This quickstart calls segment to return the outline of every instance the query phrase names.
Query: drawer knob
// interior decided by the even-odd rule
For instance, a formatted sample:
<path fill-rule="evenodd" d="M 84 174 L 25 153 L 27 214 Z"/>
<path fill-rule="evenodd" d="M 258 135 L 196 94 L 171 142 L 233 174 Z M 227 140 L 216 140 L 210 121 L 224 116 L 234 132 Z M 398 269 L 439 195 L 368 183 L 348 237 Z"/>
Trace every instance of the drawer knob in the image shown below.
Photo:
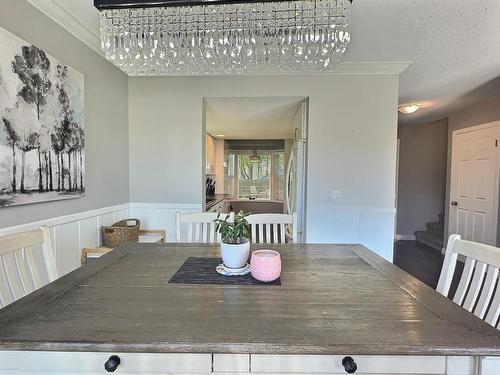
<path fill-rule="evenodd" d="M 119 357 L 116 355 L 112 355 L 106 362 L 104 366 L 105 370 L 108 372 L 115 372 L 119 365 L 120 365 L 121 361 L 120 357 Z"/>
<path fill-rule="evenodd" d="M 356 372 L 357 370 L 357 365 L 352 357 L 348 356 L 347 356 L 343 358 L 342 363 L 343 367 L 344 367 L 346 372 L 350 374 L 352 374 Z"/>

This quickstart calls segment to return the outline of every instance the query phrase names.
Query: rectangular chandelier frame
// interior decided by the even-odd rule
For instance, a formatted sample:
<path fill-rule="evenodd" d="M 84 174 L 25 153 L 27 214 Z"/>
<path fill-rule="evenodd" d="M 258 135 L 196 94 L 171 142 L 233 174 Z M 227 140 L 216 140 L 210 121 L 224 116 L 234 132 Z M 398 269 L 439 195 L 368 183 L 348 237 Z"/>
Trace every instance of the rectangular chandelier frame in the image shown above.
<path fill-rule="evenodd" d="M 205 6 L 227 4 L 258 3 L 274 2 L 297 1 L 301 0 L 244 0 L 246 1 L 238 0 L 94 0 L 94 5 L 98 10 L 119 9 L 141 8 L 164 7 L 170 7 L 193 6 L 200 5 Z M 348 1 L 352 3 L 353 0 Z"/>

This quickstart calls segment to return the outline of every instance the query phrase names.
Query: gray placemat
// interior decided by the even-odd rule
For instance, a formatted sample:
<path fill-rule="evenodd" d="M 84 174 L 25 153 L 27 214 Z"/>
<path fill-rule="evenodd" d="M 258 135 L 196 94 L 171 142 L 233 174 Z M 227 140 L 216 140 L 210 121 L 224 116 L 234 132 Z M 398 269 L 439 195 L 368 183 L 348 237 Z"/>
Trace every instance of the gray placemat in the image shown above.
<path fill-rule="evenodd" d="M 265 286 L 274 285 L 281 285 L 281 278 L 269 283 L 261 282 L 253 278 L 250 274 L 243 276 L 225 276 L 221 275 L 216 272 L 216 267 L 223 262 L 218 258 L 211 258 L 189 257 L 169 281 L 169 283 L 182 284 L 204 284 L 227 285 L 261 285 Z"/>

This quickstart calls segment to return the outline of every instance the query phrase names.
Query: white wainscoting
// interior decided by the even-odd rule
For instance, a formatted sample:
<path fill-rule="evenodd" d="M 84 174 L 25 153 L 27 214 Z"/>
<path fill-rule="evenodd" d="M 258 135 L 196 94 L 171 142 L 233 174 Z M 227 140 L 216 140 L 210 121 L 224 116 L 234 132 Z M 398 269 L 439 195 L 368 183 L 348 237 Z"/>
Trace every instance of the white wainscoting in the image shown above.
<path fill-rule="evenodd" d="M 50 227 L 56 256 L 57 266 L 60 275 L 64 275 L 81 266 L 81 249 L 85 247 L 99 247 L 103 244 L 101 227 L 126 218 L 137 218 L 141 220 L 141 227 L 147 229 L 163 229 L 167 231 L 167 242 L 175 242 L 175 224 L 177 212 L 201 212 L 201 204 L 126 203 L 119 205 L 82 212 L 78 213 L 0 229 L 0 236 L 28 231 L 44 226 Z"/>
<path fill-rule="evenodd" d="M 201 204 L 151 203 L 130 203 L 88 211 L 7 228 L 0 229 L 0 236 L 34 229 L 43 225 L 51 227 L 58 268 L 61 275 L 72 271 L 80 266 L 81 249 L 85 247 L 96 247 L 102 244 L 101 227 L 125 218 L 136 218 L 141 220 L 141 227 L 145 229 L 164 229 L 167 233 L 166 242 L 175 242 L 176 212 L 198 212 L 202 210 Z M 392 261 L 395 210 L 390 208 L 364 207 L 336 207 L 326 206 L 308 207 L 307 243 L 360 243 L 388 259 Z"/>
<path fill-rule="evenodd" d="M 166 242 L 175 242 L 176 224 L 176 213 L 179 212 L 183 213 L 196 212 L 201 212 L 202 208 L 201 204 L 151 203 L 130 203 L 130 217 L 141 220 L 141 227 L 148 229 L 161 229 L 166 230 L 167 233 Z"/>
<path fill-rule="evenodd" d="M 392 262 L 393 254 L 394 224 L 395 220 L 395 209 L 390 207 L 361 207 L 355 206 L 351 207 L 326 205 L 320 205 L 316 206 L 309 206 L 307 214 L 307 232 L 306 234 L 308 243 L 359 243 L 387 259 Z"/>
<path fill-rule="evenodd" d="M 129 217 L 129 203 L 120 205 L 97 209 L 25 224 L 17 226 L 0 229 L 0 236 L 32 230 L 44 226 L 48 226 L 51 230 L 53 245 L 56 256 L 57 267 L 60 275 L 64 275 L 81 266 L 81 249 L 85 247 L 99 247 L 102 243 L 101 225 L 110 225 L 117 221 Z"/>

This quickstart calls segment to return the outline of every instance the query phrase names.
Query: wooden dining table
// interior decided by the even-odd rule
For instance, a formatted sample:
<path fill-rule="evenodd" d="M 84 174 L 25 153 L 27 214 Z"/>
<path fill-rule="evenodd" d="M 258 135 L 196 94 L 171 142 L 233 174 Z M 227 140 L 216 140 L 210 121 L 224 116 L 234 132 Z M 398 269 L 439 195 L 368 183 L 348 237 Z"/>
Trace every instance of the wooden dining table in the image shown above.
<path fill-rule="evenodd" d="M 253 249 L 270 248 L 280 252 L 282 259 L 282 274 L 278 282 L 272 284 L 258 283 L 247 276 L 249 282 L 236 283 L 210 269 L 178 275 L 188 263 L 193 267 L 207 261 L 216 264 L 220 255 L 218 246 L 198 244 L 128 244 L 101 257 L 10 305 L 0 311 L 0 373 L 104 373 L 111 370 L 118 373 L 185 374 L 225 373 L 240 374 L 296 374 L 301 373 L 340 374 L 354 371 L 363 374 L 500 375 L 500 332 L 371 251 L 361 245 L 293 244 L 253 246 Z M 204 272 L 214 272 L 208 277 L 199 277 Z"/>

